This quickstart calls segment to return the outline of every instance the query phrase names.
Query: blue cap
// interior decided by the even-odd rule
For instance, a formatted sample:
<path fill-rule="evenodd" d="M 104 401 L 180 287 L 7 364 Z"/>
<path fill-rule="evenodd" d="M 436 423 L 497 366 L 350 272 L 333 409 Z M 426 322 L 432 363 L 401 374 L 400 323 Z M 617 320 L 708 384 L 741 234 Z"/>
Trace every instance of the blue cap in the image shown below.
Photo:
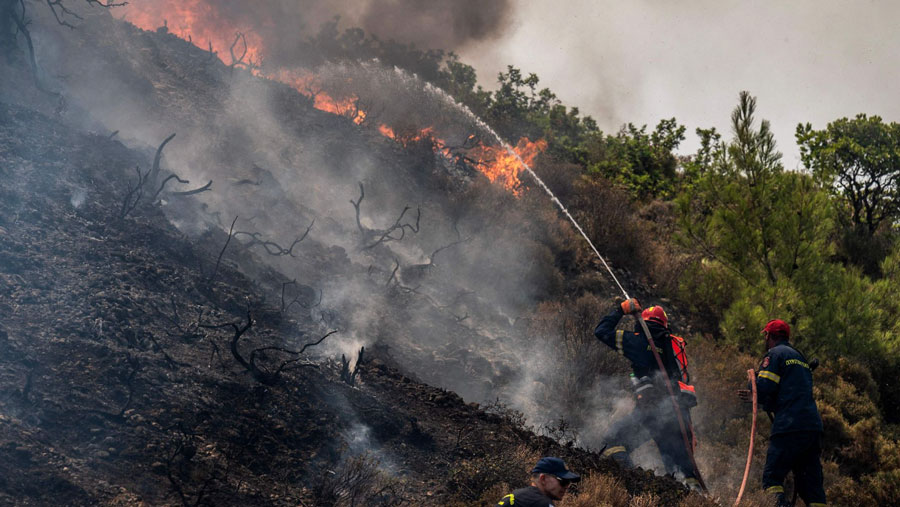
<path fill-rule="evenodd" d="M 580 476 L 566 469 L 565 463 L 562 459 L 555 457 L 542 457 L 537 463 L 531 473 L 534 474 L 540 474 L 540 473 L 552 475 L 558 478 L 576 482 L 580 480 Z"/>

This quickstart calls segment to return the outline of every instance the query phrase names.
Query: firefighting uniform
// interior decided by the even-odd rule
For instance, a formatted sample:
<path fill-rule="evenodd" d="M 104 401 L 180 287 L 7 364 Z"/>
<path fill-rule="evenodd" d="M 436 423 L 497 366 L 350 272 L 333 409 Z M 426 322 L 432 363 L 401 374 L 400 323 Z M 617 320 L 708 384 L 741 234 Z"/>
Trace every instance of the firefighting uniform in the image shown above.
<path fill-rule="evenodd" d="M 641 328 L 638 332 L 615 330 L 624 314 L 620 306 L 616 305 L 615 309 L 603 318 L 595 330 L 595 336 L 602 342 L 615 350 L 631 362 L 633 372 L 631 377 L 635 390 L 636 406 L 632 413 L 616 422 L 606 435 L 604 455 L 612 457 L 624 466 L 631 467 L 630 453 L 651 438 L 656 443 L 667 471 L 673 474 L 680 472 L 689 481 L 696 481 L 693 466 L 682 436 L 680 427 L 663 380 L 659 376 L 658 365 Z M 693 435 L 689 410 L 697 404 L 693 386 L 689 385 L 689 380 L 683 340 L 670 334 L 666 327 L 648 320 L 647 325 L 676 393 L 680 411 L 693 446 Z"/>
<path fill-rule="evenodd" d="M 774 413 L 769 446 L 763 474 L 763 488 L 770 493 L 784 493 L 783 482 L 788 472 L 793 471 L 795 484 L 799 495 L 809 507 L 825 505 L 826 499 L 823 483 L 823 474 L 820 460 L 823 425 L 813 397 L 812 388 L 812 373 L 806 358 L 785 340 L 778 343 L 768 351 L 760 366 L 756 381 L 759 405 L 766 411 Z"/>
<path fill-rule="evenodd" d="M 529 487 L 518 489 L 502 498 L 496 506 L 500 507 L 554 507 L 552 500 L 544 495 L 537 487 L 529 486 Z"/>

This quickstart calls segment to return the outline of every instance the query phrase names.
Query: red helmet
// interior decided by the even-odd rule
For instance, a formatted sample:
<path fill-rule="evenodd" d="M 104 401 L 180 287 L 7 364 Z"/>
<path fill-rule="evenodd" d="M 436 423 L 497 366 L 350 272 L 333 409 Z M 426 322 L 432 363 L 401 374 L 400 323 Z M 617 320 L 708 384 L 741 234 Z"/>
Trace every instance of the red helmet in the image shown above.
<path fill-rule="evenodd" d="M 668 328 L 668 318 L 666 313 L 661 306 L 651 306 L 644 310 L 641 315 L 643 320 L 648 321 L 655 322 L 661 325 L 666 328 Z"/>
<path fill-rule="evenodd" d="M 762 332 L 763 334 L 768 333 L 777 336 L 788 338 L 790 337 L 790 327 L 785 321 L 778 319 L 773 319 L 768 322 Z"/>

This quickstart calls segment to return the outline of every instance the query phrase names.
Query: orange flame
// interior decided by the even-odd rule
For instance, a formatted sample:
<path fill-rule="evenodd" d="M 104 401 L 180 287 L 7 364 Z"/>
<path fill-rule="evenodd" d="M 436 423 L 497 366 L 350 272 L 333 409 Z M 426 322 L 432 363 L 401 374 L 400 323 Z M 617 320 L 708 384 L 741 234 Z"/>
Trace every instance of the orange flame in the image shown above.
<path fill-rule="evenodd" d="M 124 19 L 145 30 L 152 30 L 164 25 L 173 33 L 205 49 L 204 42 L 210 45 L 219 55 L 220 60 L 224 61 L 221 54 L 230 49 L 235 42 L 237 33 L 243 33 L 248 48 L 243 62 L 261 62 L 265 52 L 262 37 L 239 26 L 233 21 L 225 17 L 204 0 L 155 0 L 126 4 L 119 12 L 124 12 Z M 514 148 L 518 158 L 502 147 L 479 144 L 467 151 L 466 156 L 492 182 L 497 182 L 517 195 L 521 192 L 520 173 L 525 169 L 521 162 L 530 166 L 539 154 L 547 148 L 545 140 L 532 141 L 522 137 Z M 282 69 L 265 77 L 288 84 L 304 95 L 312 99 L 314 108 L 345 117 L 360 125 L 367 119 L 367 113 L 359 107 L 359 98 L 354 95 L 335 97 L 323 91 L 323 86 L 315 75 Z M 433 128 L 429 127 L 412 134 L 400 134 L 385 123 L 376 127 L 380 133 L 406 146 L 410 143 L 430 139 L 435 151 L 450 159 L 458 157 L 442 139 L 435 137 Z M 233 53 L 239 57 L 243 51 L 243 43 L 238 41 Z"/>
<path fill-rule="evenodd" d="M 321 83 L 315 75 L 305 72 L 300 74 L 286 69 L 283 69 L 268 77 L 283 83 L 289 84 L 299 92 L 313 100 L 313 106 L 317 109 L 349 118 L 358 125 L 362 125 L 368 114 L 358 106 L 359 100 L 354 94 L 343 98 L 335 98 L 323 91 Z"/>
<path fill-rule="evenodd" d="M 521 172 L 525 170 L 523 163 L 530 167 L 536 159 L 547 147 L 547 142 L 543 139 L 533 142 L 523 136 L 513 149 L 515 154 L 509 152 L 506 148 L 499 146 L 487 146 L 480 143 L 466 153 L 468 160 L 475 161 L 473 165 L 489 179 L 492 183 L 497 182 L 518 196 L 521 192 L 522 183 L 520 177 Z M 398 135 L 394 129 L 382 123 L 377 129 L 381 134 L 394 140 L 405 146 L 412 142 L 417 142 L 427 138 L 431 140 L 435 151 L 441 153 L 449 159 L 457 158 L 456 154 L 449 148 L 444 140 L 434 136 L 434 129 L 430 127 L 424 129 L 413 135 Z"/>
<path fill-rule="evenodd" d="M 518 195 L 521 187 L 520 173 L 526 169 L 522 163 L 531 166 L 539 154 L 547 148 L 547 142 L 542 139 L 533 142 L 523 136 L 514 148 L 515 156 L 503 147 L 479 145 L 474 148 L 470 153 L 480 171 L 492 182 L 497 182 Z"/>
<path fill-rule="evenodd" d="M 379 132 L 384 136 L 392 139 L 396 139 L 396 134 L 394 130 L 390 127 L 384 124 L 380 124 L 378 128 Z"/>
<path fill-rule="evenodd" d="M 208 43 L 218 54 L 224 63 L 223 54 L 230 54 L 229 50 L 236 39 L 236 33 L 244 33 L 247 46 L 244 62 L 260 62 L 264 52 L 263 40 L 258 35 L 222 16 L 210 5 L 203 0 L 154 0 L 139 2 L 127 3 L 115 11 L 123 13 L 124 19 L 145 30 L 152 30 L 165 26 L 174 34 L 184 39 L 189 40 L 199 47 L 206 49 Z M 234 51 L 236 56 L 240 56 L 243 51 L 243 43 L 237 42 Z"/>

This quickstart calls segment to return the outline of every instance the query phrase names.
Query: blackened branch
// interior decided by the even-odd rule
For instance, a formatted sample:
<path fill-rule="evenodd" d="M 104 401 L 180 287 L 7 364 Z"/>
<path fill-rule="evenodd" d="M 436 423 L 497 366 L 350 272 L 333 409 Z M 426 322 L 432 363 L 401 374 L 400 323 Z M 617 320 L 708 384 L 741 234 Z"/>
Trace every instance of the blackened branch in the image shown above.
<path fill-rule="evenodd" d="M 442 251 L 450 248 L 457 245 L 471 241 L 472 238 L 467 238 L 452 242 L 433 251 L 429 257 L 429 261 L 428 266 L 434 266 L 434 259 L 437 254 Z"/>
<path fill-rule="evenodd" d="M 238 220 L 238 216 L 236 216 L 231 225 L 229 232 L 228 237 L 219 255 L 213 272 L 209 279 L 210 283 L 214 279 L 217 273 L 220 263 L 225 251 L 233 236 L 233 232 L 234 226 L 237 220 Z"/>
<path fill-rule="evenodd" d="M 136 208 L 143 195 L 143 189 L 146 182 L 147 182 L 150 171 L 142 174 L 138 165 L 135 168 L 138 180 L 134 187 L 130 187 L 123 200 L 120 216 L 123 219 Z"/>
<path fill-rule="evenodd" d="M 173 133 L 164 140 L 159 146 L 157 150 L 154 158 L 153 165 L 151 172 L 151 176 L 150 180 L 154 182 L 157 180 L 160 168 L 160 164 L 163 150 L 166 145 L 176 136 L 176 133 Z"/>
<path fill-rule="evenodd" d="M 284 313 L 288 309 L 291 304 L 296 301 L 296 297 L 292 302 L 286 306 L 285 302 L 285 298 L 286 288 L 289 285 L 296 284 L 296 280 L 293 280 L 289 282 L 285 282 L 282 284 L 281 299 L 281 312 Z"/>
<path fill-rule="evenodd" d="M 350 200 L 350 203 L 354 206 L 356 214 L 356 222 L 359 230 L 364 233 L 368 231 L 361 225 L 360 216 L 360 206 L 365 196 L 363 184 L 359 181 L 358 183 L 360 190 L 360 198 L 356 201 Z"/>
<path fill-rule="evenodd" d="M 230 72 L 237 67 L 243 67 L 250 70 L 257 69 L 261 66 L 261 61 L 254 62 L 252 58 L 249 58 L 245 63 L 244 59 L 247 57 L 249 49 L 245 34 L 241 32 L 237 32 L 234 40 L 229 49 L 232 61 L 229 67 Z M 241 46 L 239 57 L 235 52 L 235 48 L 238 47 L 239 42 Z"/>
<path fill-rule="evenodd" d="M 319 345 L 321 343 L 327 338 L 332 335 L 338 332 L 338 330 L 334 330 L 329 332 L 316 341 L 305 344 L 300 350 L 297 354 L 302 354 L 307 348 Z"/>
<path fill-rule="evenodd" d="M 184 180 L 175 174 L 171 174 L 166 178 L 163 181 L 156 192 L 152 197 L 151 202 L 155 201 L 158 196 L 163 190 L 165 186 L 169 181 L 173 179 L 177 180 L 180 184 L 190 184 L 189 180 Z"/>
<path fill-rule="evenodd" d="M 402 223 L 404 217 L 407 211 L 411 209 L 409 206 L 405 206 L 398 218 L 392 226 L 382 231 L 379 239 L 367 246 L 363 247 L 363 250 L 374 248 L 375 246 L 392 241 L 399 241 L 404 238 L 407 230 L 409 230 L 414 234 L 419 232 L 419 227 L 421 215 L 420 208 L 417 208 L 417 214 L 415 224 L 406 223 Z"/>
<path fill-rule="evenodd" d="M 395 258 L 394 260 L 395 264 L 393 268 L 390 276 L 384 285 L 389 286 L 395 278 L 400 266 L 400 264 L 399 260 Z"/>
<path fill-rule="evenodd" d="M 281 302 L 281 312 L 283 313 L 289 310 L 295 303 L 305 309 L 310 309 L 316 307 L 321 304 L 323 293 L 321 289 L 319 291 L 318 298 L 307 304 L 301 303 L 300 300 L 301 295 L 298 295 L 292 299 L 289 303 L 286 303 L 285 297 L 286 293 L 286 286 L 296 284 L 296 280 L 293 280 L 282 284 Z"/>
<path fill-rule="evenodd" d="M 206 191 L 211 189 L 211 186 L 213 182 L 211 179 L 207 184 L 203 186 L 193 190 L 177 192 L 173 192 L 172 195 L 183 196 L 188 196 L 198 194 Z"/>
<path fill-rule="evenodd" d="M 234 233 L 235 236 L 242 235 L 250 236 L 251 240 L 247 248 L 257 245 L 262 245 L 269 255 L 278 256 L 288 255 L 292 257 L 296 257 L 292 250 L 307 237 L 314 224 L 315 220 L 313 220 L 304 233 L 299 237 L 287 248 L 282 247 L 277 243 L 267 240 L 261 239 L 261 234 L 257 232 L 238 231 Z"/>

